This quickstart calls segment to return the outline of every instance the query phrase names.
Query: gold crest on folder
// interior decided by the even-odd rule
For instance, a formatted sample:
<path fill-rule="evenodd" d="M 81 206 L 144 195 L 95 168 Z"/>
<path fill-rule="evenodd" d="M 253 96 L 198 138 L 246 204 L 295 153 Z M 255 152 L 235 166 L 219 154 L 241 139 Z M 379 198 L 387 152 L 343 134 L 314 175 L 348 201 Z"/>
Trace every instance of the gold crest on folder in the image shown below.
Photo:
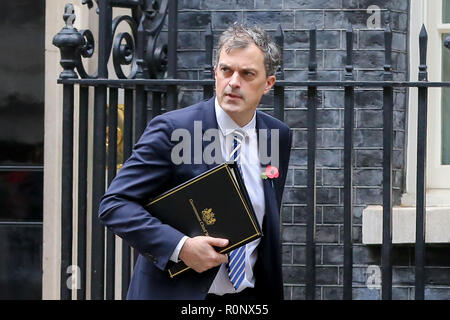
<path fill-rule="evenodd" d="M 216 221 L 214 212 L 212 212 L 212 208 L 208 208 L 210 209 L 204 209 L 202 212 L 202 216 L 203 220 L 207 225 L 211 225 L 215 223 Z"/>

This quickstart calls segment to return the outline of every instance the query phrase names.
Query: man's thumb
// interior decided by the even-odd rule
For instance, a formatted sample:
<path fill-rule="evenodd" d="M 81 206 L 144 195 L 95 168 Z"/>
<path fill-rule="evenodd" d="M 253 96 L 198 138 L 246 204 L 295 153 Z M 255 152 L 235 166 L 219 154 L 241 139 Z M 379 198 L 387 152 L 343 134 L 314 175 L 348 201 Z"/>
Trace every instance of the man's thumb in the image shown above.
<path fill-rule="evenodd" d="M 221 247 L 225 247 L 229 243 L 228 239 L 218 238 L 208 237 L 208 243 L 213 246 Z"/>

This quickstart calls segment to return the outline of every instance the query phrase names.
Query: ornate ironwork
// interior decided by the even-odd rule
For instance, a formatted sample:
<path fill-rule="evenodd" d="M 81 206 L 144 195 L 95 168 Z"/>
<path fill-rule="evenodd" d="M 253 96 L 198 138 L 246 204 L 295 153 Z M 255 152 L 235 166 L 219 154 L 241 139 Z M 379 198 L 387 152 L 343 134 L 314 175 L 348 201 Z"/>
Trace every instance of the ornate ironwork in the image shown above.
<path fill-rule="evenodd" d="M 72 4 L 68 4 L 65 6 L 63 18 L 66 24 L 58 34 L 53 39 L 53 44 L 60 49 L 61 57 L 60 63 L 64 70 L 60 75 L 60 79 L 77 78 L 78 76 L 74 70 L 77 65 L 82 46 L 85 46 L 85 42 L 84 38 L 73 25 L 75 18 L 74 9 Z"/>
<path fill-rule="evenodd" d="M 148 68 L 149 78 L 161 78 L 167 69 L 167 44 L 157 44 L 158 38 L 168 11 L 168 0 L 164 1 L 146 1 L 146 4 L 143 9 L 144 14 L 140 24 L 143 28 L 148 38 L 145 41 L 147 44 L 144 57 L 145 63 Z"/>
<path fill-rule="evenodd" d="M 107 42 L 106 52 L 112 53 L 112 60 L 115 73 L 119 79 L 148 78 L 162 78 L 167 70 L 167 44 L 159 42 L 159 36 L 168 12 L 168 0 L 106 0 L 109 8 L 115 7 L 130 8 L 132 12 L 131 16 L 127 15 L 118 16 L 113 19 L 110 29 L 111 40 Z M 64 78 L 77 78 L 94 79 L 98 78 L 98 71 L 92 74 L 88 73 L 83 64 L 83 58 L 88 59 L 94 55 L 96 45 L 94 37 L 91 31 L 87 29 L 78 31 L 73 25 L 75 15 L 72 3 L 65 7 L 64 19 L 67 25 L 54 37 L 53 44 L 61 50 L 61 64 L 64 70 L 59 77 Z M 122 22 L 127 23 L 131 31 L 115 33 Z M 82 4 L 91 9 L 95 6 L 93 0 L 83 0 Z M 130 74 L 126 75 L 123 70 L 123 66 L 131 66 Z M 99 15 L 98 0 L 94 0 L 97 6 L 96 11 Z M 79 75 L 74 71 L 75 67 Z"/>

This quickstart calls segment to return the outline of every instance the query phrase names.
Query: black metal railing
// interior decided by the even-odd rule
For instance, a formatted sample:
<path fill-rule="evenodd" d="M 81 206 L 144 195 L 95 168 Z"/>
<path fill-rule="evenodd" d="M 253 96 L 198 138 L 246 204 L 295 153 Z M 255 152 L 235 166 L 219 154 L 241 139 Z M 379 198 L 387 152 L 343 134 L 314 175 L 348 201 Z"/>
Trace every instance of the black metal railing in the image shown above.
<path fill-rule="evenodd" d="M 66 26 L 54 39 L 54 44 L 60 48 L 63 71 L 58 81 L 63 87 L 63 153 L 62 168 L 61 299 L 71 299 L 72 291 L 67 285 L 67 267 L 72 265 L 72 210 L 74 193 L 78 195 L 78 242 L 77 263 L 81 270 L 82 284 L 76 295 L 78 299 L 86 299 L 86 280 L 87 231 L 91 234 L 91 258 L 90 299 L 114 299 L 115 249 L 115 236 L 108 232 L 105 239 L 105 229 L 98 223 L 97 214 L 100 198 L 116 173 L 117 132 L 110 129 L 117 127 L 118 95 L 124 95 L 124 160 L 130 156 L 133 144 L 142 133 L 147 123 L 147 100 L 151 99 L 152 116 L 177 108 L 177 91 L 180 86 L 201 86 L 205 98 L 212 97 L 214 88 L 213 71 L 213 33 L 210 25 L 205 32 L 205 65 L 202 80 L 177 79 L 177 1 L 154 1 L 155 7 L 147 7 L 146 1 L 98 0 L 100 18 L 98 73 L 94 76 L 87 75 L 81 63 L 81 56 L 87 57 L 93 44 L 88 31 L 77 31 L 71 24 L 74 18 L 73 9 L 67 5 L 65 14 Z M 307 118 L 308 122 L 307 159 L 307 190 L 306 269 L 305 282 L 307 299 L 315 299 L 316 281 L 315 271 L 316 237 L 316 144 L 318 87 L 335 87 L 344 89 L 344 232 L 343 299 L 352 299 L 353 257 L 352 221 L 353 213 L 353 143 L 355 87 L 383 88 L 383 187 L 382 286 L 382 299 L 392 299 L 392 179 L 393 145 L 393 89 L 397 87 L 418 88 L 418 97 L 417 203 L 415 257 L 415 299 L 424 299 L 425 279 L 424 269 L 425 255 L 425 182 L 427 123 L 427 93 L 429 87 L 450 87 L 449 82 L 427 82 L 426 61 L 427 35 L 424 26 L 419 36 L 420 54 L 419 81 L 393 81 L 391 61 L 392 49 L 392 32 L 388 26 L 385 31 L 385 61 L 383 81 L 355 81 L 353 74 L 353 31 L 351 27 L 346 31 L 346 60 L 344 81 L 317 81 L 316 42 L 316 29 L 310 30 L 310 48 L 308 81 L 285 81 L 282 65 L 276 72 L 277 80 L 274 89 L 274 115 L 284 121 L 284 95 L 286 87 L 307 87 Z M 112 6 L 132 8 L 132 17 L 121 19 L 134 21 L 133 38 L 113 46 L 114 26 L 112 15 Z M 92 177 L 87 176 L 88 117 L 89 87 L 94 89 L 94 115 L 93 130 Z M 134 261 L 137 255 L 124 242 L 122 250 L 122 298 L 125 297 Z M 74 108 L 79 109 L 78 166 L 78 191 L 73 193 L 73 152 Z M 108 58 L 112 49 L 116 57 L 116 67 L 125 64 L 133 64 L 131 76 L 127 78 L 122 74 L 116 74 L 119 79 L 108 77 L 107 68 Z M 155 47 L 163 18 L 168 13 L 168 47 Z M 92 182 L 91 206 L 92 216 L 92 230 L 86 230 L 87 194 L 87 182 L 90 178 Z M 275 33 L 276 42 L 283 49 L 283 31 L 280 26 Z M 79 86 L 79 105 L 74 104 L 74 85 Z M 107 149 L 105 148 L 107 122 L 109 128 Z M 166 70 L 167 78 L 157 78 Z M 144 57 L 144 46 L 148 50 Z M 147 46 L 151 40 L 154 46 Z"/>

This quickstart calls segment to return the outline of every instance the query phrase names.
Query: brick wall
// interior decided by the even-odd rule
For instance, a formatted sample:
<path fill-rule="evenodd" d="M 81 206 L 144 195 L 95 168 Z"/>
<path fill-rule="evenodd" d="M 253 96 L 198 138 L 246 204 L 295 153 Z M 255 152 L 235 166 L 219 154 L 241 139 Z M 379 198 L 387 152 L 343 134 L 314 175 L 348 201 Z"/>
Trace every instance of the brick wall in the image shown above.
<path fill-rule="evenodd" d="M 318 80 L 344 80 L 345 48 L 345 32 L 350 23 L 354 28 L 354 75 L 356 80 L 382 80 L 384 60 L 384 31 L 380 29 L 369 29 L 367 22 L 371 14 L 366 12 L 369 6 L 376 5 L 381 9 L 381 29 L 389 23 L 393 31 L 393 66 L 394 80 L 408 80 L 408 24 L 409 0 L 274 0 L 229 0 L 223 1 L 185 0 L 179 2 L 178 70 L 180 78 L 202 79 L 204 60 L 204 35 L 207 24 L 212 23 L 215 46 L 221 32 L 234 21 L 251 24 L 258 23 L 272 35 L 280 23 L 285 37 L 283 57 L 286 80 L 307 80 L 308 70 L 309 28 L 315 25 L 317 29 L 317 44 Z M 317 240 L 316 255 L 317 299 L 341 299 L 343 278 L 343 176 L 344 96 L 342 88 L 320 88 L 319 94 L 317 144 Z M 371 275 L 369 265 L 381 266 L 380 246 L 362 246 L 362 210 L 369 204 L 382 204 L 382 90 L 370 89 L 355 89 L 354 172 L 354 211 L 353 224 L 354 245 L 353 294 L 354 299 L 380 299 L 380 290 L 367 288 L 366 282 Z M 285 99 L 285 120 L 293 132 L 293 144 L 282 212 L 283 267 L 286 299 L 305 299 L 306 172 L 306 114 L 306 88 L 286 88 Z M 407 98 L 407 89 L 394 89 L 394 203 L 399 204 L 404 179 L 405 133 Z M 410 247 L 394 247 L 393 299 L 414 299 L 414 249 Z M 450 266 L 446 247 L 432 247 L 427 252 L 427 265 L 434 265 L 427 269 L 427 298 L 450 298 L 450 291 L 445 287 L 450 280 L 441 275 L 442 266 Z M 202 88 L 185 87 L 180 89 L 179 104 L 182 108 L 202 99 Z M 260 108 L 270 114 L 273 110 L 273 91 L 262 99 Z M 418 41 L 418 36 L 412 41 Z"/>

